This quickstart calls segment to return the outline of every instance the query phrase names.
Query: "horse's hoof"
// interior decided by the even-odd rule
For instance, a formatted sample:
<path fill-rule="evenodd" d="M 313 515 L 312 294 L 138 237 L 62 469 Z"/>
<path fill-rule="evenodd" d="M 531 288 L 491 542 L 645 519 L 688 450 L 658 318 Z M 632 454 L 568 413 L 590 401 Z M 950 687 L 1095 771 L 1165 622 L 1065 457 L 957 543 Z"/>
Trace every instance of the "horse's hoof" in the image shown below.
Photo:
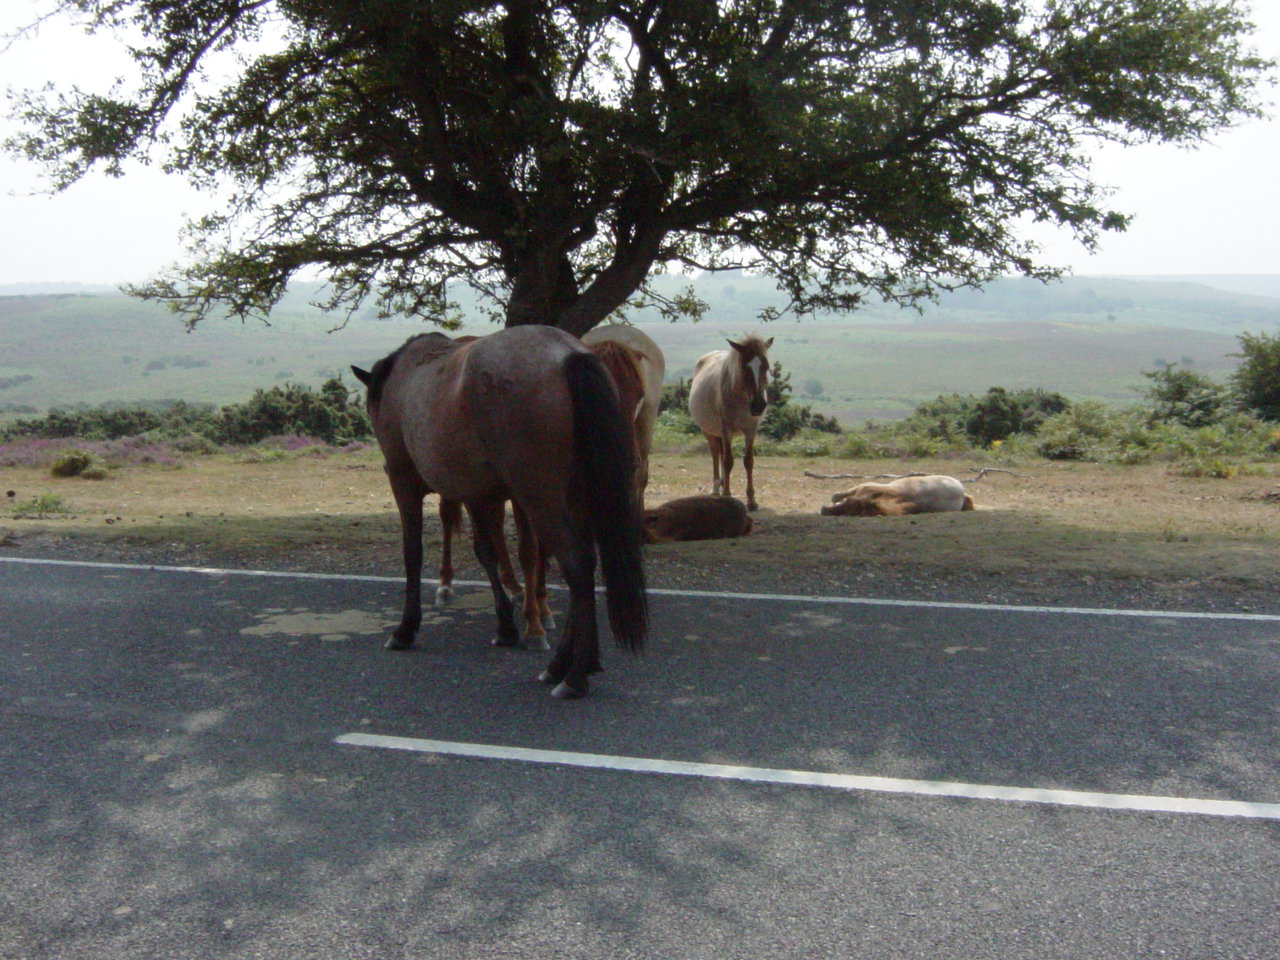
<path fill-rule="evenodd" d="M 393 634 L 384 644 L 384 649 L 397 651 L 410 649 L 414 643 L 414 638 L 411 636 L 407 638 L 399 637 Z"/>
<path fill-rule="evenodd" d="M 556 684 L 560 682 L 562 678 L 554 673 L 548 668 L 539 674 L 538 678 L 538 682 L 548 685 Z"/>
<path fill-rule="evenodd" d="M 579 690 L 569 685 L 566 681 L 562 681 L 552 690 L 552 696 L 557 699 L 562 700 L 580 699 L 586 695 L 586 689 Z"/>
<path fill-rule="evenodd" d="M 545 635 L 533 637 L 526 637 L 524 643 L 525 648 L 532 651 L 546 651 L 550 650 L 550 645 Z"/>
<path fill-rule="evenodd" d="M 505 638 L 499 635 L 494 637 L 491 641 L 491 645 L 495 647 L 515 647 L 520 646 L 519 640 L 514 638 Z"/>
<path fill-rule="evenodd" d="M 748 511 L 758 511 L 758 504 L 754 501 L 749 501 L 747 505 Z"/>
<path fill-rule="evenodd" d="M 554 615 L 548 611 L 542 615 L 543 626 L 549 630 L 552 630 L 556 628 L 556 623 Z"/>
<path fill-rule="evenodd" d="M 454 589 L 450 586 L 446 586 L 442 585 L 437 588 L 435 599 L 435 605 L 439 606 L 446 605 L 452 602 L 455 596 Z"/>

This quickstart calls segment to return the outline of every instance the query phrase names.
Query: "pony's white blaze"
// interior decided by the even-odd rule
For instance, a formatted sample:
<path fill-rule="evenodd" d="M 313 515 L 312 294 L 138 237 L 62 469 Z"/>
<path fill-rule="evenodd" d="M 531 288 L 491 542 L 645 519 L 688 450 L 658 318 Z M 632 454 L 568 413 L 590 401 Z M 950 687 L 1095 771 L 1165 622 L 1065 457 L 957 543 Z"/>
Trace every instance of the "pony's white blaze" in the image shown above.
<path fill-rule="evenodd" d="M 758 357 L 754 357 L 746 364 L 751 372 L 754 379 L 754 384 L 756 392 L 762 392 L 764 385 L 764 362 L 762 358 Z"/>

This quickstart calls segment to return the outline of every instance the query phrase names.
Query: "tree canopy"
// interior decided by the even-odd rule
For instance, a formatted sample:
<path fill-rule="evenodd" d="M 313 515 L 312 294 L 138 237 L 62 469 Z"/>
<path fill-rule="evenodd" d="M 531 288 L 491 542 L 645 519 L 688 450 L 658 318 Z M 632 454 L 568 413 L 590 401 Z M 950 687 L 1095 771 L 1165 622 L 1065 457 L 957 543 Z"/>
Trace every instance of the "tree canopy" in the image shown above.
<path fill-rule="evenodd" d="M 130 157 L 154 160 L 200 184 L 233 191 L 222 213 L 194 222 L 188 264 L 134 292 L 171 302 L 193 323 L 218 308 L 248 317 L 266 312 L 299 270 L 318 271 L 330 281 L 331 307 L 352 309 L 372 297 L 382 310 L 448 318 L 448 285 L 461 279 L 487 294 L 505 323 L 550 323 L 580 334 L 639 296 L 673 315 L 700 311 L 697 300 L 649 289 L 645 280 L 661 270 L 742 267 L 771 273 L 799 311 L 852 308 L 869 292 L 899 303 L 1011 272 L 1048 279 L 1056 273 L 1018 233 L 1028 220 L 1058 224 L 1088 246 L 1127 221 L 1090 176 L 1089 155 L 1099 141 L 1194 143 L 1258 110 L 1258 92 L 1273 66 L 1250 51 L 1247 12 L 1231 0 L 366 0 L 50 0 L 50 9 L 129 43 L 140 80 L 113 91 L 26 92 L 16 102 L 24 130 L 8 147 L 48 166 L 53 186 L 66 186 L 97 166 L 116 173 Z"/>

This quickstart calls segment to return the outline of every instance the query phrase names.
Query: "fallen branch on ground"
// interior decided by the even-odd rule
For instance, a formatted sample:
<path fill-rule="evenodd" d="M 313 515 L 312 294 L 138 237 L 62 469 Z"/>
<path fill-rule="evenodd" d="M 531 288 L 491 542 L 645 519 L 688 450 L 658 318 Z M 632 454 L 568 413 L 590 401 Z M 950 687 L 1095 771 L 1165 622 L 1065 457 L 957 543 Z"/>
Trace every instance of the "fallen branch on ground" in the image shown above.
<path fill-rule="evenodd" d="M 922 472 L 911 472 L 903 474 L 890 474 L 862 475 L 845 473 L 839 474 L 822 474 L 811 471 L 805 469 L 804 476 L 811 478 L 824 480 L 841 479 L 882 480 L 894 480 L 910 477 L 929 476 Z M 1031 475 L 1016 473 L 1007 469 L 999 468 L 984 467 L 982 468 L 968 468 L 976 472 L 973 477 L 959 478 L 962 482 L 971 483 L 981 480 L 990 472 L 1006 473 L 1016 477 L 1031 479 Z"/>

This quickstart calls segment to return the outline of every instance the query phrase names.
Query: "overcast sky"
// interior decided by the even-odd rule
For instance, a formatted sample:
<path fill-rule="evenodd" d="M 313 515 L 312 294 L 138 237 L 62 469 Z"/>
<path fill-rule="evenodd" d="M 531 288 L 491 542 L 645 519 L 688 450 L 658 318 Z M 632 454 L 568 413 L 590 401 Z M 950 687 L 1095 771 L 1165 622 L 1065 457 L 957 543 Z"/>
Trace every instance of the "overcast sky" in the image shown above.
<path fill-rule="evenodd" d="M 1137 216 L 1127 233 L 1105 236 L 1102 249 L 1091 256 L 1064 234 L 1036 235 L 1046 250 L 1045 260 L 1080 275 L 1280 274 L 1280 177 L 1275 172 L 1280 150 L 1280 120 L 1255 122 L 1218 135 L 1213 142 L 1193 152 L 1166 146 L 1102 150 L 1096 158 L 1096 180 L 1115 188 L 1114 207 Z M 119 180 L 96 174 L 54 197 L 28 195 L 41 188 L 37 171 L 29 165 L 0 158 L 0 284 L 73 281 L 99 284 L 145 280 L 181 257 L 180 229 L 184 214 L 201 214 L 209 201 L 151 168 L 134 166 Z M 0 55 L 0 89 L 36 87 L 49 80 L 93 86 L 121 72 L 129 63 L 110 36 L 89 38 L 51 23 L 35 39 L 20 41 Z M 1266 57 L 1280 58 L 1280 1 L 1252 0 L 1256 50 Z M 48 0 L 4 0 L 0 7 L 0 36 L 29 21 Z M 0 140 L 12 128 L 0 115 Z"/>

